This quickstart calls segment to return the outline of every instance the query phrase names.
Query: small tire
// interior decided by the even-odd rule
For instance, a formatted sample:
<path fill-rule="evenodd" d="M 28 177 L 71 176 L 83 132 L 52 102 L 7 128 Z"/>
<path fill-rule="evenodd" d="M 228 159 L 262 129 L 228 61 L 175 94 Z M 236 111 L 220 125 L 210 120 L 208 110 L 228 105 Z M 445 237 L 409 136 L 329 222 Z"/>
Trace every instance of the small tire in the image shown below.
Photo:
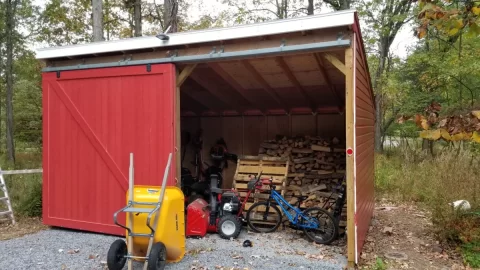
<path fill-rule="evenodd" d="M 229 214 L 222 217 L 217 224 L 218 232 L 221 238 L 225 239 L 229 239 L 231 238 L 235 239 L 239 236 L 240 232 L 241 234 L 242 224 L 240 220 L 237 216 L 231 215 Z"/>
<path fill-rule="evenodd" d="M 107 258 L 107 265 L 109 270 L 122 270 L 127 260 L 126 256 L 128 252 L 126 243 L 124 240 L 118 239 L 112 243 L 108 251 Z"/>
<path fill-rule="evenodd" d="M 167 260 L 167 250 L 165 245 L 161 242 L 156 242 L 158 243 L 154 243 L 152 247 L 149 255 L 148 264 L 148 270 L 162 270 L 165 268 Z"/>
<path fill-rule="evenodd" d="M 306 217 L 310 212 L 317 211 L 324 215 L 323 220 L 328 223 L 321 225 L 321 229 L 331 231 L 331 233 L 327 237 L 321 236 L 323 237 L 317 237 L 314 233 L 315 229 L 310 229 L 306 228 L 302 229 L 309 239 L 317 244 L 321 244 L 328 245 L 332 243 L 333 241 L 337 239 L 338 235 L 338 224 L 336 220 L 331 213 L 322 208 L 318 207 L 307 208 L 303 213 Z M 302 222 L 306 222 L 303 219 Z M 317 218 L 314 219 L 318 220 Z"/>
<path fill-rule="evenodd" d="M 270 204 L 266 202 L 257 202 L 252 205 L 248 210 L 246 216 L 247 223 L 250 228 L 255 232 L 260 233 L 270 233 L 276 231 L 281 224 L 282 220 L 282 216 L 280 211 L 277 206 L 271 203 Z M 275 216 L 275 222 L 271 228 L 265 229 L 260 229 L 254 225 L 253 221 L 252 220 L 252 216 L 255 212 L 254 209 L 258 207 L 259 208 L 271 209 L 269 208 L 273 209 Z M 258 210 L 258 211 L 263 213 L 263 211 Z M 266 220 L 266 215 L 264 217 Z"/>

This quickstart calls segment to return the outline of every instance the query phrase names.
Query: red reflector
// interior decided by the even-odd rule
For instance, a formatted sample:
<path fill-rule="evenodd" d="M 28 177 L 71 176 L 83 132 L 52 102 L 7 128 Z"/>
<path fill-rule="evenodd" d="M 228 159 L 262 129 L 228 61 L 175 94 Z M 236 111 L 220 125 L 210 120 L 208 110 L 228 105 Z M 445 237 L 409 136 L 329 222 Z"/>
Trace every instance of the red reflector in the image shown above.
<path fill-rule="evenodd" d="M 348 148 L 346 152 L 349 156 L 353 154 L 353 150 L 350 148 Z"/>

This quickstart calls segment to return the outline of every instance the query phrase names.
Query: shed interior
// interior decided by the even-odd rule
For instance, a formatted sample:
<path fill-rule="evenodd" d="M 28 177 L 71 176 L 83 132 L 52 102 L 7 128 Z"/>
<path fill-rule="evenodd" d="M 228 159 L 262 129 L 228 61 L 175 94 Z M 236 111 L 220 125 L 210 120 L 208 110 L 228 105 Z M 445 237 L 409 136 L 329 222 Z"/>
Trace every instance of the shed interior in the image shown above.
<path fill-rule="evenodd" d="M 204 63 L 193 65 L 178 65 L 179 70 L 193 69 L 182 85 L 180 93 L 181 127 L 182 133 L 188 132 L 192 139 L 201 128 L 203 135 L 203 160 L 210 163 L 209 151 L 218 139 L 224 138 L 229 152 L 239 155 L 258 155 L 261 142 L 268 140 L 274 140 L 279 137 L 316 136 L 326 140 L 338 139 L 340 147 L 345 145 L 346 128 L 344 111 L 345 103 L 345 76 L 342 72 L 342 65 L 344 65 L 345 49 L 334 50 L 334 51 L 312 52 L 300 54 Z M 191 144 L 187 144 L 186 149 L 182 149 L 182 166 L 194 172 L 195 147 Z M 224 173 L 223 188 L 231 188 L 236 166 L 230 162 Z"/>

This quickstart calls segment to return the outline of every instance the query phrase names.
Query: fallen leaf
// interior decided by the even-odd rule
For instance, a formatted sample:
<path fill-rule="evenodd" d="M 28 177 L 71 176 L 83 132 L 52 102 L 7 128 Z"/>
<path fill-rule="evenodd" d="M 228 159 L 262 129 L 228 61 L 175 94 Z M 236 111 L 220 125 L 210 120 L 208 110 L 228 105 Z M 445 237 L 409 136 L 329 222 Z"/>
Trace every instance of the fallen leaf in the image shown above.
<path fill-rule="evenodd" d="M 88 256 L 88 259 L 94 259 L 97 257 L 95 255 L 91 254 Z"/>

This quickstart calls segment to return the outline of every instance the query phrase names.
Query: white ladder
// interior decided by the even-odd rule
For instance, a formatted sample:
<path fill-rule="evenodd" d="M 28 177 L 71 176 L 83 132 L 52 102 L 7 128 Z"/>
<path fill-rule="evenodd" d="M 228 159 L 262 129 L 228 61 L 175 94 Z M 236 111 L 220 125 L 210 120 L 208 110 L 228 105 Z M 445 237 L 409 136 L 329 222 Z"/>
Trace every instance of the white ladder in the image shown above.
<path fill-rule="evenodd" d="M 0 197 L 0 201 L 5 203 L 7 206 L 8 210 L 6 211 L 0 211 L 0 219 L 5 216 L 7 216 L 7 218 L 11 219 L 12 223 L 12 225 L 15 225 L 15 220 L 13 212 L 13 210 L 5 181 L 5 180 L 2 172 L 0 168 L 0 190 L 3 191 L 3 197 Z"/>

